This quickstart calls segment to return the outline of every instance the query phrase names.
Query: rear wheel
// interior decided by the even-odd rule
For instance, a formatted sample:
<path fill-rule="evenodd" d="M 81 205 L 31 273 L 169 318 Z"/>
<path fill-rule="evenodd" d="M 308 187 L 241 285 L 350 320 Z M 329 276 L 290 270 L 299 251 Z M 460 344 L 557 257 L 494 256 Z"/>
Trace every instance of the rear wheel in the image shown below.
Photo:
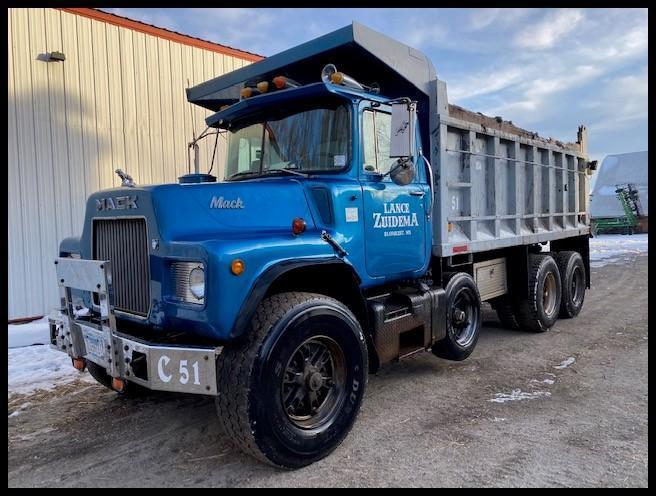
<path fill-rule="evenodd" d="M 439 357 L 451 360 L 460 361 L 465 359 L 474 351 L 479 335 L 482 319 L 480 294 L 472 277 L 468 273 L 460 272 L 450 276 L 445 288 L 447 305 L 446 314 L 446 322 L 447 332 L 445 337 L 434 345 L 432 349 L 433 353 Z"/>
<path fill-rule="evenodd" d="M 565 318 L 572 318 L 578 315 L 582 308 L 584 300 L 586 287 L 586 278 L 585 267 L 582 257 L 578 252 L 572 251 L 563 251 L 555 254 L 555 260 L 558 266 L 562 285 L 562 296 L 560 308 L 560 317 Z"/>
<path fill-rule="evenodd" d="M 557 320 L 560 308 L 561 298 L 561 281 L 558 267 L 552 256 L 543 254 L 529 254 L 529 289 L 527 297 L 518 301 L 515 308 L 515 312 L 520 328 L 536 332 L 544 332 L 549 330 Z"/>
<path fill-rule="evenodd" d="M 368 358 L 365 338 L 357 320 L 346 306 L 334 299 L 316 294 L 295 292 L 278 294 L 265 299 L 260 305 L 252 322 L 252 327 L 241 342 L 225 348 L 219 359 L 217 372 L 219 384 L 216 404 L 223 432 L 243 451 L 265 462 L 284 468 L 299 468 L 325 457 L 343 441 L 355 421 L 364 393 L 368 372 Z"/>

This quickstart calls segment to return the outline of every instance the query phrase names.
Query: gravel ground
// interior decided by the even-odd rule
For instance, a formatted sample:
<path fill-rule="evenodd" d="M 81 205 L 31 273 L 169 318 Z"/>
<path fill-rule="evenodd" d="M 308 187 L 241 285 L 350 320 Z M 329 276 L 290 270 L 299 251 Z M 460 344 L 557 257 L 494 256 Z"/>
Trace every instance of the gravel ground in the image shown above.
<path fill-rule="evenodd" d="M 370 379 L 361 413 L 349 437 L 331 456 L 309 467 L 293 472 L 276 470 L 239 453 L 218 436 L 213 401 L 204 397 L 155 394 L 140 400 L 123 399 L 97 385 L 79 382 L 29 396 L 12 396 L 8 403 L 8 486 L 330 486 L 648 486 L 648 382 L 647 255 L 629 261 L 592 269 L 593 284 L 579 318 L 561 321 L 547 334 L 532 334 L 501 329 L 492 311 L 485 311 L 486 322 L 476 350 L 466 362 L 448 362 L 425 353 L 388 366 Z"/>

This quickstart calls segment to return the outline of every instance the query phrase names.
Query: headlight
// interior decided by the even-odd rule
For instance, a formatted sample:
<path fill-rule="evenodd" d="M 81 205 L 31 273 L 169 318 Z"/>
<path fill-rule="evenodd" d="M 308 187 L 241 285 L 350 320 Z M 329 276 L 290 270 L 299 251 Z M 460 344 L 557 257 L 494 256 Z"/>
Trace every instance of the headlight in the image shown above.
<path fill-rule="evenodd" d="M 205 283 L 205 277 L 204 270 L 201 266 L 196 266 L 189 274 L 189 287 L 190 291 L 196 298 L 200 300 L 204 299 Z"/>

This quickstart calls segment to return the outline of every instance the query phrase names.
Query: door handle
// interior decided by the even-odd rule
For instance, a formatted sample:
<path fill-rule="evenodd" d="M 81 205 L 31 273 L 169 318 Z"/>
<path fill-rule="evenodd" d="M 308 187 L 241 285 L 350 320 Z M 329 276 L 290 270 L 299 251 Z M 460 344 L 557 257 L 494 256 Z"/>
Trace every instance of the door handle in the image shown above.
<path fill-rule="evenodd" d="M 410 195 L 419 197 L 423 197 L 425 194 L 425 192 L 421 190 L 412 190 L 414 191 L 410 191 Z"/>

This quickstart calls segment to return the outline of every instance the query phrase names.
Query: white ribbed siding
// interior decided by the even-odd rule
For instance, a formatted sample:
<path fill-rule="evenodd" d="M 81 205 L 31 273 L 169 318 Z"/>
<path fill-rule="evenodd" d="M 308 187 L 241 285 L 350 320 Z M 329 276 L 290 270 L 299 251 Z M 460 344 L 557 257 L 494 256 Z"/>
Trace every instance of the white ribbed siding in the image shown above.
<path fill-rule="evenodd" d="M 59 300 L 53 264 L 61 238 L 81 235 L 86 197 L 95 191 L 119 185 L 120 181 L 113 170 L 123 168 L 140 184 L 174 182 L 187 171 L 186 145 L 192 135 L 192 128 L 198 135 L 205 127 L 204 119 L 210 113 L 186 101 L 185 88 L 250 63 L 244 59 L 189 45 L 55 9 L 37 8 L 33 9 L 8 9 L 8 265 L 9 319 L 46 314 Z M 214 142 L 209 139 L 201 142 L 201 169 L 208 170 Z M 213 172 L 222 177 L 224 146 L 221 139 Z M 39 57 L 53 51 L 64 52 L 65 62 L 46 62 Z"/>

